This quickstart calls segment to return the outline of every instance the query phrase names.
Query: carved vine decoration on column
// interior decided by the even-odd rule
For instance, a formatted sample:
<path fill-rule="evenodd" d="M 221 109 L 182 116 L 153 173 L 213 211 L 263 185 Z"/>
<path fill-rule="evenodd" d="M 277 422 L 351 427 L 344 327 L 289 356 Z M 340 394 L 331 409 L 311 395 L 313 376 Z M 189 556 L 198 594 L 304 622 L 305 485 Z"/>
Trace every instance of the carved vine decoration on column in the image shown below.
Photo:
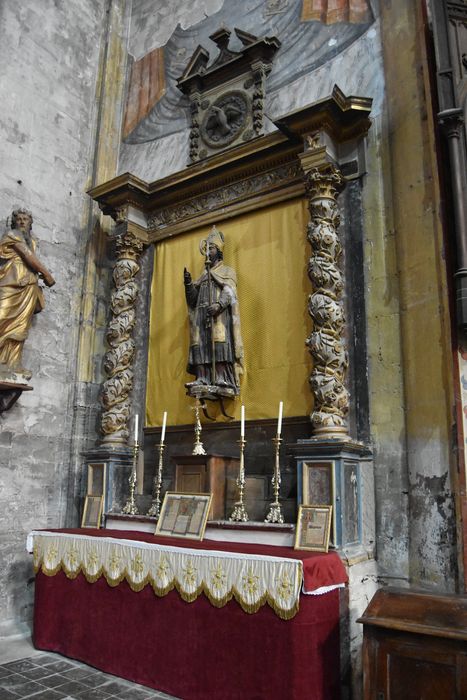
<path fill-rule="evenodd" d="M 315 404 L 311 419 L 314 433 L 328 436 L 337 435 L 341 436 L 348 433 L 346 418 L 349 406 L 349 395 L 345 385 L 345 377 L 348 364 L 348 357 L 343 332 L 345 321 L 342 298 L 344 284 L 339 265 L 342 250 L 337 231 L 340 219 L 336 197 L 344 185 L 344 178 L 335 166 L 328 164 L 321 167 L 313 168 L 306 173 L 306 185 L 309 202 L 310 219 L 307 236 L 312 248 L 312 254 L 308 264 L 308 275 L 315 291 L 309 296 L 308 309 L 315 328 L 305 342 L 314 360 L 314 367 L 309 380 L 314 396 Z"/>
<path fill-rule="evenodd" d="M 135 353 L 135 345 L 132 335 L 135 323 L 135 305 L 139 289 L 135 278 L 140 268 L 138 262 L 144 246 L 133 234 L 126 233 L 116 239 L 116 248 L 117 258 L 113 272 L 114 288 L 111 298 L 111 317 L 106 336 L 110 347 L 104 358 L 104 368 L 108 378 L 104 383 L 101 398 L 104 410 L 101 421 L 101 430 L 104 436 L 103 444 L 112 443 L 126 444 L 129 436 L 128 424 L 131 406 L 129 395 L 133 387 L 133 364 Z"/>
<path fill-rule="evenodd" d="M 200 103 L 199 99 L 193 97 L 190 107 L 191 120 L 190 143 L 190 147 L 189 154 L 191 162 L 194 162 L 199 159 L 199 137 L 200 133 L 199 126 L 199 109 Z"/>
<path fill-rule="evenodd" d="M 253 75 L 254 82 L 252 107 L 253 127 L 255 135 L 260 135 L 263 128 L 263 109 L 265 94 L 265 87 L 266 73 L 263 67 L 261 65 L 255 69 Z"/>

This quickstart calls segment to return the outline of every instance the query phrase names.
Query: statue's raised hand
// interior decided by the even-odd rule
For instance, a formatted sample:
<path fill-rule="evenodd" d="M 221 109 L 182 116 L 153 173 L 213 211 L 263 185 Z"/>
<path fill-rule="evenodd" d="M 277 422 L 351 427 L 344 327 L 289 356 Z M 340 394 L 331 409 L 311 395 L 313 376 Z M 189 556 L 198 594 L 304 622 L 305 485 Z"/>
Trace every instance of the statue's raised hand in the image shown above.
<path fill-rule="evenodd" d="M 187 285 L 191 284 L 192 280 L 191 274 L 190 273 L 185 267 L 184 269 L 184 284 Z"/>

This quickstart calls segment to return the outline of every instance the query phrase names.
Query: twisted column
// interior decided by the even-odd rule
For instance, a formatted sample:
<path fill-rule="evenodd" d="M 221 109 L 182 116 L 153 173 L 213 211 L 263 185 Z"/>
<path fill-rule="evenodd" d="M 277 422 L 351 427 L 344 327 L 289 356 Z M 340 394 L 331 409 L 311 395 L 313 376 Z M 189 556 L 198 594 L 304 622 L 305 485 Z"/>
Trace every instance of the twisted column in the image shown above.
<path fill-rule="evenodd" d="M 135 345 L 132 335 L 136 320 L 135 305 L 139 289 L 135 278 L 140 268 L 139 261 L 143 248 L 142 242 L 131 233 L 126 232 L 116 238 L 116 248 L 117 258 L 113 272 L 114 289 L 111 296 L 111 316 L 106 335 L 107 341 L 110 347 L 104 358 L 104 369 L 108 378 L 103 384 L 101 400 L 104 409 L 101 420 L 102 444 L 126 444 L 129 436 L 128 424 L 131 405 L 129 395 L 133 387 L 133 365 L 135 353 Z"/>
<path fill-rule="evenodd" d="M 314 397 L 314 409 L 310 417 L 315 436 L 342 437 L 349 433 L 346 418 L 349 406 L 349 395 L 345 384 L 348 356 L 343 335 L 345 320 L 342 298 L 344 283 L 339 265 L 342 249 L 338 234 L 340 219 L 337 203 L 337 195 L 344 186 L 344 178 L 338 169 L 328 162 L 308 169 L 302 159 L 306 181 L 306 189 L 309 200 L 310 219 L 307 236 L 313 250 L 308 265 L 308 275 L 314 289 L 308 300 L 308 310 L 313 321 L 313 330 L 306 342 L 314 361 L 314 367 L 309 380 Z"/>

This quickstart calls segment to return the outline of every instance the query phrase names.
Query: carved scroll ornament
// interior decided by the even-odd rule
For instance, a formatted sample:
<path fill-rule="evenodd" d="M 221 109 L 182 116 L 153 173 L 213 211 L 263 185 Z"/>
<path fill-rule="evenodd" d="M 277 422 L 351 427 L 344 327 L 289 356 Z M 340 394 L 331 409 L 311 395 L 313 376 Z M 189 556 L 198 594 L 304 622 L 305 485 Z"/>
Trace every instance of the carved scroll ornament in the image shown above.
<path fill-rule="evenodd" d="M 133 387 L 133 365 L 135 353 L 135 345 L 132 335 L 135 323 L 135 306 L 139 289 L 135 278 L 140 268 L 139 260 L 143 247 L 142 242 L 129 232 L 116 239 L 117 260 L 113 272 L 114 289 L 111 298 L 111 316 L 106 335 L 110 347 L 104 358 L 104 368 L 108 378 L 103 385 L 101 400 L 104 408 L 101 421 L 101 430 L 104 436 L 103 444 L 113 443 L 126 444 L 129 435 L 128 424 L 131 406 L 129 395 Z"/>

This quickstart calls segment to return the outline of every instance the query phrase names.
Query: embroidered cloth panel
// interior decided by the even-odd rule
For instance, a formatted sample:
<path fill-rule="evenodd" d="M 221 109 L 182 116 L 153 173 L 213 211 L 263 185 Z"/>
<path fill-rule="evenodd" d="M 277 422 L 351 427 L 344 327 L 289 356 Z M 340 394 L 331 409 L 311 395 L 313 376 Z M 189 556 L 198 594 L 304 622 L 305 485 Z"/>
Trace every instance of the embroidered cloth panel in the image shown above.
<path fill-rule="evenodd" d="M 283 619 L 290 619 L 297 613 L 303 577 L 303 563 L 299 559 L 240 553 L 216 550 L 204 550 L 126 539 L 59 532 L 33 531 L 28 537 L 28 550 L 33 552 L 35 572 L 40 571 L 49 576 L 53 576 L 62 569 L 69 578 L 75 578 L 81 572 L 90 583 L 104 576 L 109 586 L 117 586 L 125 579 L 133 590 L 139 591 L 149 583 L 157 596 L 164 596 L 175 587 L 184 601 L 191 602 L 204 593 L 214 606 L 221 607 L 234 597 L 245 612 L 255 613 L 266 603 Z"/>

